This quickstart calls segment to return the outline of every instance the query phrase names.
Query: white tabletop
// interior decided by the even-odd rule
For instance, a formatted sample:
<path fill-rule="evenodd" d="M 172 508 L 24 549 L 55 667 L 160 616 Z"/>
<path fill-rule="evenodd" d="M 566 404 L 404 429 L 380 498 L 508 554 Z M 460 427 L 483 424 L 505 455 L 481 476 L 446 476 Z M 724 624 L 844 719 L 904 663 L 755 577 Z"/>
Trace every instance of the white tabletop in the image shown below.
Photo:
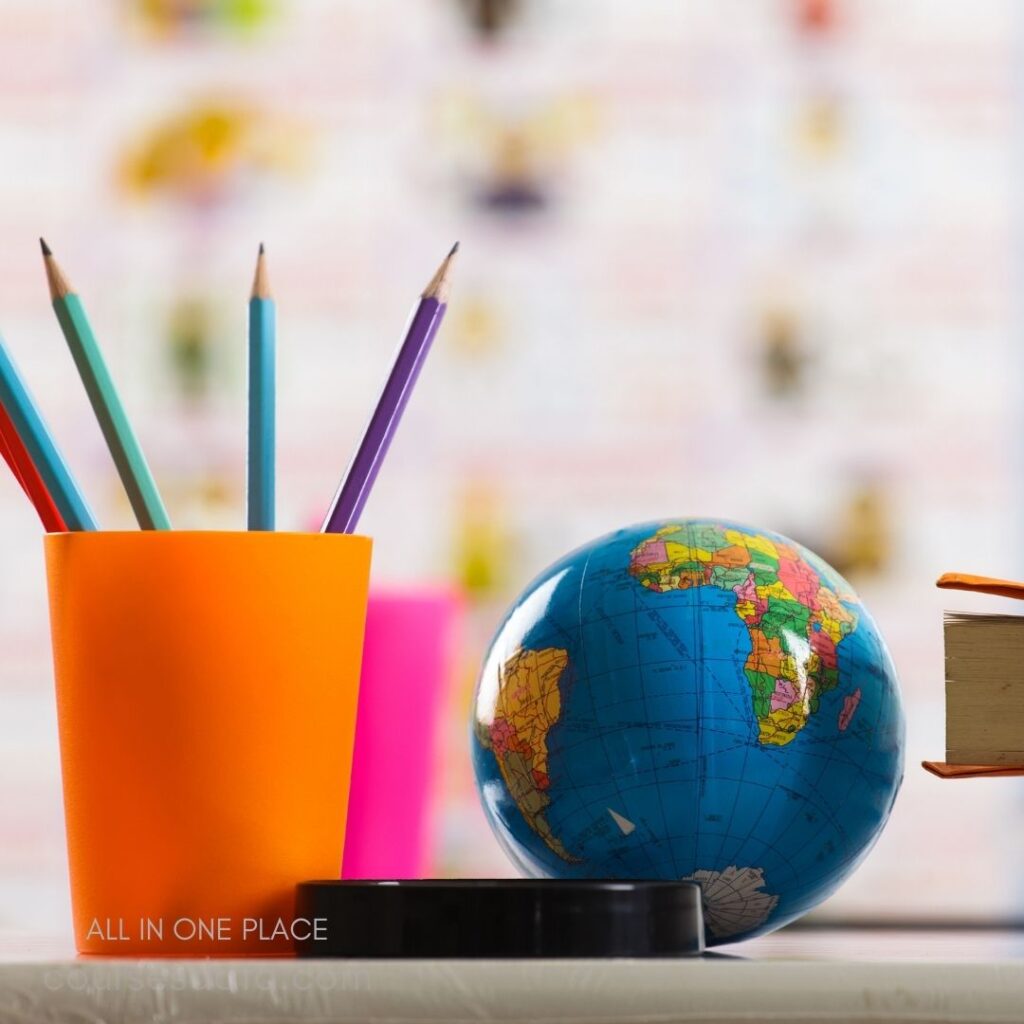
<path fill-rule="evenodd" d="M 73 958 L 66 943 L 0 935 L 0 1020 L 6 1024 L 186 1022 L 404 1022 L 520 1021 L 525 1022 L 730 1022 L 773 1021 L 1018 1022 L 1024 1019 L 1024 933 L 791 930 L 698 959 L 667 961 L 503 961 L 153 960 Z"/>

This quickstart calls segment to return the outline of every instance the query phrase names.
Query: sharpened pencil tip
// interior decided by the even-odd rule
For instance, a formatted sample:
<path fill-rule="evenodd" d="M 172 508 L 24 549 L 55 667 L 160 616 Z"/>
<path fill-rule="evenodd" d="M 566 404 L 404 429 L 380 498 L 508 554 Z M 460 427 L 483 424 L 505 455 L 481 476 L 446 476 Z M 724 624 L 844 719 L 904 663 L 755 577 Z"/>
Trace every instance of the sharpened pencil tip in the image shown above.
<path fill-rule="evenodd" d="M 55 301 L 71 294 L 73 290 L 58 265 L 45 239 L 40 238 L 40 244 L 44 260 L 44 267 L 51 301 Z"/>
<path fill-rule="evenodd" d="M 250 298 L 271 299 L 271 294 L 266 265 L 264 244 L 260 242 L 251 294 Z"/>
<path fill-rule="evenodd" d="M 433 298 L 442 303 L 446 303 L 448 298 L 450 273 L 453 260 L 460 246 L 457 241 L 443 261 L 422 293 L 422 298 Z"/>

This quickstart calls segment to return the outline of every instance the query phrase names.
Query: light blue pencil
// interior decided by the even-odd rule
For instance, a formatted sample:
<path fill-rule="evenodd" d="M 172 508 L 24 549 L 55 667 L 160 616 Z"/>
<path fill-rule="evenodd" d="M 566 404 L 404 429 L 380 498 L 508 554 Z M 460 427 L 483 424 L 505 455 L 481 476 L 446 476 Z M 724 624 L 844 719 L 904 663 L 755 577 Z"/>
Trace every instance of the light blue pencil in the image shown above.
<path fill-rule="evenodd" d="M 97 524 L 5 346 L 0 337 L 0 399 L 69 530 L 74 531 L 97 530 Z"/>
<path fill-rule="evenodd" d="M 275 527 L 275 389 L 276 307 L 270 292 L 265 262 L 265 250 L 261 242 L 249 306 L 249 373 L 247 523 L 250 531 L 272 531 Z"/>

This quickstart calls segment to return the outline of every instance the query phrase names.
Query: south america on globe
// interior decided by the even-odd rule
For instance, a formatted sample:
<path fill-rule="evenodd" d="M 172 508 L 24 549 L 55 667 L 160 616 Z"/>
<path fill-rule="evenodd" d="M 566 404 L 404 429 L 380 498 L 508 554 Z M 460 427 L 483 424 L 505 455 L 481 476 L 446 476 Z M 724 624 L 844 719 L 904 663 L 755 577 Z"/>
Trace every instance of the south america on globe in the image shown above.
<path fill-rule="evenodd" d="M 894 666 L 875 624 L 848 583 L 814 553 L 776 533 L 719 520 L 681 519 L 621 529 L 573 552 L 542 573 L 514 603 L 491 644 L 478 685 L 471 728 L 474 770 L 486 815 L 507 854 L 526 875 L 565 878 L 690 879 L 701 885 L 709 945 L 752 937 L 791 922 L 831 894 L 866 855 L 886 823 L 902 778 L 904 722 Z"/>

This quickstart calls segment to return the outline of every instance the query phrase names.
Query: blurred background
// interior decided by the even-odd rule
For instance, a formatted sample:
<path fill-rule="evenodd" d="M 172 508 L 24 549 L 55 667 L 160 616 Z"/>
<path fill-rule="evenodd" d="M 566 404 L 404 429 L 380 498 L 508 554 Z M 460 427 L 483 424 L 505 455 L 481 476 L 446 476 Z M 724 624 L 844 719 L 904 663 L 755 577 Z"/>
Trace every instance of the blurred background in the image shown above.
<path fill-rule="evenodd" d="M 0 0 L 0 326 L 104 526 L 132 527 L 132 516 L 49 306 L 36 240 L 43 233 L 89 309 L 176 526 L 244 526 L 246 305 L 257 244 L 264 240 L 279 311 L 279 527 L 316 528 L 362 428 L 412 302 L 456 237 L 463 250 L 448 318 L 362 522 L 374 536 L 377 585 L 456 584 L 467 606 L 438 749 L 433 847 L 438 874 L 509 874 L 476 801 L 467 753 L 467 713 L 479 661 L 508 601 L 545 565 L 579 543 L 629 522 L 690 514 L 729 517 L 787 533 L 826 557 L 857 586 L 891 646 L 908 702 L 908 776 L 890 825 L 864 867 L 818 914 L 835 918 L 994 918 L 1024 914 L 1024 784 L 1011 779 L 942 784 L 916 765 L 944 754 L 941 570 L 1024 577 L 1022 266 L 1024 238 L 1024 10 L 1007 0 L 716 0 L 678 4 L 584 0 Z M 3 474 L 0 496 L 0 927 L 49 933 L 70 928 L 40 528 L 16 484 Z M 954 608 L 1000 607 L 957 596 Z"/>

